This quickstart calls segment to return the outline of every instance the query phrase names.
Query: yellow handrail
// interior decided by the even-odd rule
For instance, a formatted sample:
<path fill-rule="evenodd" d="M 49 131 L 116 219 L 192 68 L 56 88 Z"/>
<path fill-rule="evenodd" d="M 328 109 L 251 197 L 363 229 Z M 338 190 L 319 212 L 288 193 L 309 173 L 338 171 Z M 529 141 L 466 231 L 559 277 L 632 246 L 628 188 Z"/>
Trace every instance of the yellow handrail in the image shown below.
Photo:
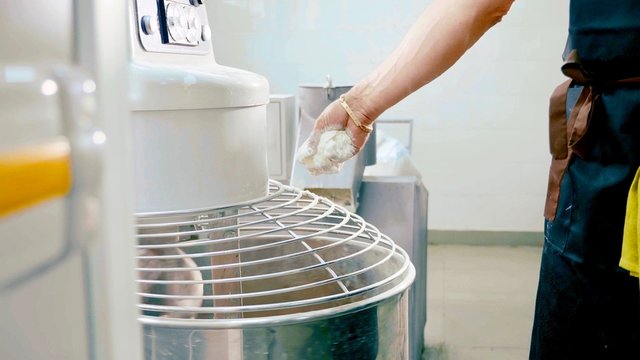
<path fill-rule="evenodd" d="M 0 152 L 0 217 L 10 214 L 52 198 L 65 195 L 70 191 L 72 183 L 71 151 L 68 141 L 63 138 L 48 142 Z"/>

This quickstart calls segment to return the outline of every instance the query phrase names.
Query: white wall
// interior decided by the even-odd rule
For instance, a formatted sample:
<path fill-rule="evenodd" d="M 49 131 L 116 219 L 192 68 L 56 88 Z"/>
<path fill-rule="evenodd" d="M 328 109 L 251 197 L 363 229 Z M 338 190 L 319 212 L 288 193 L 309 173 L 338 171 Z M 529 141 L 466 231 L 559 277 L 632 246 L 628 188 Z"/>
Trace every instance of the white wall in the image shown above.
<path fill-rule="evenodd" d="M 430 192 L 429 226 L 432 230 L 542 231 L 542 215 L 549 162 L 547 128 L 548 97 L 554 86 L 563 79 L 559 69 L 566 36 L 569 0 L 517 0 L 508 16 L 482 39 L 447 73 L 385 113 L 384 118 L 414 118 L 414 159 Z M 269 77 L 273 93 L 297 93 L 298 84 L 323 83 L 326 74 L 331 74 L 338 84 L 353 84 L 379 63 L 393 48 L 430 0 L 214 0 L 207 2 L 213 30 L 214 50 L 218 63 L 254 71 Z"/>

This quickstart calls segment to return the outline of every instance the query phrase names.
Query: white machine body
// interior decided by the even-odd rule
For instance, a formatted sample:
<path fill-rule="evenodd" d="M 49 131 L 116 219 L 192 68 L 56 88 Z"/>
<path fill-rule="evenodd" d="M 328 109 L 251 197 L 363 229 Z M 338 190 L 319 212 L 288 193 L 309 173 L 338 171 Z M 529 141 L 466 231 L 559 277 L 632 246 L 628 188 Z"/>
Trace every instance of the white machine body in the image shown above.
<path fill-rule="evenodd" d="M 131 32 L 132 56 L 130 83 L 130 94 L 133 126 L 136 202 L 135 210 L 139 213 L 180 211 L 235 204 L 264 196 L 268 187 L 266 139 L 266 113 L 269 100 L 268 81 L 260 75 L 216 64 L 212 49 L 205 6 L 198 1 L 174 1 L 136 0 L 131 11 L 132 29 L 138 29 Z M 173 34 L 197 32 L 198 38 L 191 43 Z M 176 13 L 189 14 L 181 30 L 174 30 L 181 22 L 171 17 Z M 158 31 L 148 34 L 145 30 L 149 22 L 158 24 Z"/>

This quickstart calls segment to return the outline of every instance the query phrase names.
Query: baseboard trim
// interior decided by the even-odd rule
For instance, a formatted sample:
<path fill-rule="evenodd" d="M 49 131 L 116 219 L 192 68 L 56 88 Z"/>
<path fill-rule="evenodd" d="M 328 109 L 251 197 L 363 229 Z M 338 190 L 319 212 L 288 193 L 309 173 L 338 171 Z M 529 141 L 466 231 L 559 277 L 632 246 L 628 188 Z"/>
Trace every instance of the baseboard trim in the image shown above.
<path fill-rule="evenodd" d="M 524 232 L 502 231 L 462 231 L 440 230 L 428 230 L 428 243 L 442 245 L 470 245 L 493 246 L 543 246 L 544 236 L 542 232 Z"/>

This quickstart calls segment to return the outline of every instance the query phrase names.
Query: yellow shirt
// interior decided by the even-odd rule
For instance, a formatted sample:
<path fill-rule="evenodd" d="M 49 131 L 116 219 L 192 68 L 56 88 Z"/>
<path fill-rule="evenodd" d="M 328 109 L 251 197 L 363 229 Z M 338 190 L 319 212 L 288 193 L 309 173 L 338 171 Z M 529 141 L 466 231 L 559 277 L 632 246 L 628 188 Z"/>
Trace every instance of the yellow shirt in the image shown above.
<path fill-rule="evenodd" d="M 638 277 L 640 270 L 640 259 L 639 255 L 640 251 L 640 227 L 638 226 L 640 214 L 639 183 L 640 173 L 640 169 L 638 169 L 631 187 L 628 198 L 624 228 L 623 243 L 621 259 L 619 265 L 630 272 L 632 276 Z"/>

